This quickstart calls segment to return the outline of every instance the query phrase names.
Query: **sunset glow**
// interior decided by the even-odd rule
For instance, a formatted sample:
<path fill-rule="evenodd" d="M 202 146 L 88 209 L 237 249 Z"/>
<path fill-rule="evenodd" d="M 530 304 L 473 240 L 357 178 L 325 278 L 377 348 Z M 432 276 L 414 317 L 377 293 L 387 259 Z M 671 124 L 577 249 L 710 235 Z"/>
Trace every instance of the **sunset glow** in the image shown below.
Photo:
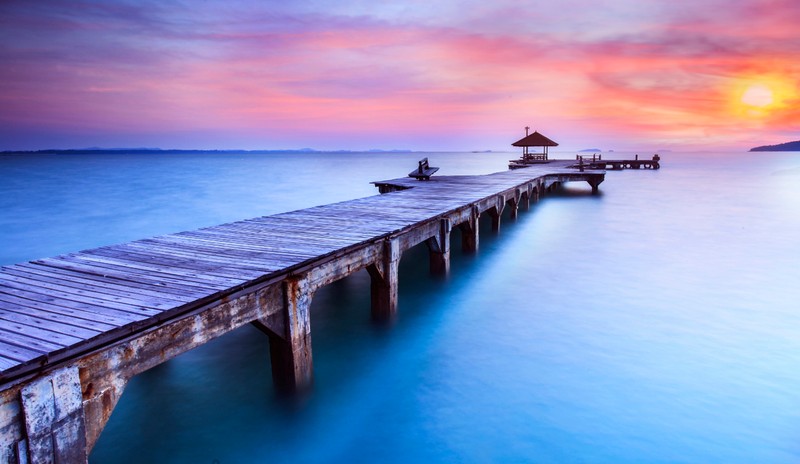
<path fill-rule="evenodd" d="M 772 104 L 774 101 L 773 91 L 767 86 L 763 84 L 753 84 L 746 89 L 742 95 L 741 100 L 744 104 L 757 107 L 763 107 Z"/>
<path fill-rule="evenodd" d="M 800 138 L 799 45 L 796 35 L 800 4 L 792 0 L 704 1 L 678 5 L 670 1 L 621 1 L 606 9 L 584 0 L 532 7 L 510 1 L 380 2 L 343 1 L 322 5 L 306 1 L 275 3 L 238 2 L 187 4 L 178 2 L 88 1 L 73 2 L 12 0 L 0 3 L 0 149 L 102 146 L 159 146 L 167 148 L 300 148 L 508 149 L 527 124 L 558 140 L 566 150 L 598 146 L 617 149 L 745 148 Z"/>

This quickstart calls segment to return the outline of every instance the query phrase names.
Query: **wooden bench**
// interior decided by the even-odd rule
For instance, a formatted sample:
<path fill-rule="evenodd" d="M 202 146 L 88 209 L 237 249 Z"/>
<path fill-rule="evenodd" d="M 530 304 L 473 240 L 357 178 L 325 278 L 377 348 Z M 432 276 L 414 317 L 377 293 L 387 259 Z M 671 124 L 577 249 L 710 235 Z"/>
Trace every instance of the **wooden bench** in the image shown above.
<path fill-rule="evenodd" d="M 437 167 L 433 167 L 429 166 L 427 157 L 419 161 L 418 164 L 419 164 L 418 168 L 408 174 L 409 177 L 412 177 L 418 180 L 429 180 L 431 175 L 432 175 L 440 169 Z"/>

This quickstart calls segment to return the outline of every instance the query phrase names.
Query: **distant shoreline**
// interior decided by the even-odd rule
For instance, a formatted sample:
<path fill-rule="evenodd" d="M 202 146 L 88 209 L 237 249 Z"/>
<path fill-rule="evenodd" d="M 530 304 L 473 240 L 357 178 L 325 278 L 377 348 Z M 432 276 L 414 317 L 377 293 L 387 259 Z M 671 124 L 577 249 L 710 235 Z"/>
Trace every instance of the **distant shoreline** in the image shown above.
<path fill-rule="evenodd" d="M 800 141 L 793 141 L 780 144 L 760 146 L 752 148 L 748 151 L 753 152 L 759 152 L 782 151 L 800 151 Z"/>
<path fill-rule="evenodd" d="M 374 149 L 366 150 L 318 150 L 309 148 L 295 149 L 248 150 L 230 149 L 170 149 L 148 148 L 88 148 L 86 149 L 55 149 L 33 150 L 12 150 L 0 151 L 0 155 L 17 154 L 63 154 L 67 155 L 72 154 L 228 154 L 242 153 L 255 154 L 283 154 L 290 153 L 294 154 L 309 153 L 412 153 L 416 151 L 412 150 L 395 149 L 389 150 Z"/>

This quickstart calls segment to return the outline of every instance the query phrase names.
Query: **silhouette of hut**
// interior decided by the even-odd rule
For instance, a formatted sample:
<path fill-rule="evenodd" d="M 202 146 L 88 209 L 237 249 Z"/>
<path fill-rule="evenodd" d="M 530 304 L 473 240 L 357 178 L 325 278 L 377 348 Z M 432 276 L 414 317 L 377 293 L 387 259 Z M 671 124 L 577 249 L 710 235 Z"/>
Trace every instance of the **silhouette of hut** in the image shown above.
<path fill-rule="evenodd" d="M 518 147 L 523 147 L 523 155 L 521 161 L 525 162 L 532 161 L 543 161 L 548 160 L 548 147 L 555 146 L 559 146 L 556 142 L 535 131 L 531 134 L 528 134 L 530 128 L 526 126 L 526 137 L 522 138 L 511 145 Z M 529 150 L 530 147 L 543 147 L 543 151 L 540 153 L 531 153 Z"/>

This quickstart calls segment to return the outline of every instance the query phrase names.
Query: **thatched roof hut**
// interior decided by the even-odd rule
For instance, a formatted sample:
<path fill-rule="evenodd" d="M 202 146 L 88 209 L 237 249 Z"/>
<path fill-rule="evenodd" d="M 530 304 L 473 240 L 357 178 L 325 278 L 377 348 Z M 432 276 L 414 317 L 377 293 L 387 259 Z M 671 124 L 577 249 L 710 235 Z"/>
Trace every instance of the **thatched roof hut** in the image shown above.
<path fill-rule="evenodd" d="M 528 135 L 529 127 L 526 127 L 526 137 L 522 138 L 511 145 L 518 147 L 523 147 L 523 161 L 532 160 L 548 160 L 548 147 L 555 146 L 559 144 L 536 131 Z M 529 153 L 529 147 L 543 147 L 543 153 Z"/>

